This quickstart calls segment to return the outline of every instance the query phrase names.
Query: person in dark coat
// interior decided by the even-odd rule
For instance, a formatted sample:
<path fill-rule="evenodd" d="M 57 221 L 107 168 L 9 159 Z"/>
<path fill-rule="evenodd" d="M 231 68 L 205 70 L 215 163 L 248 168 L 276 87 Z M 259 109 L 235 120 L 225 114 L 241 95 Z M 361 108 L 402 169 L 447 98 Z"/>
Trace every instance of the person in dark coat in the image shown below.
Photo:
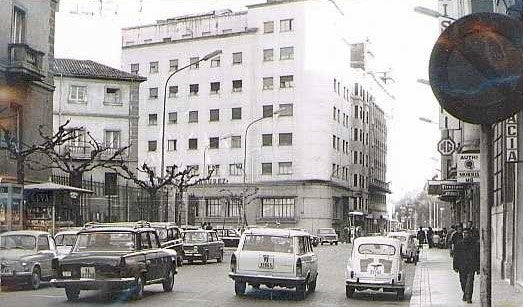
<path fill-rule="evenodd" d="M 210 222 L 207 222 L 206 227 L 205 225 L 205 230 L 213 230 L 213 228 Z"/>
<path fill-rule="evenodd" d="M 454 251 L 456 244 L 462 240 L 463 238 L 463 228 L 461 224 L 457 224 L 456 226 L 456 230 L 452 235 L 450 239 L 450 252 L 451 256 L 454 256 Z"/>
<path fill-rule="evenodd" d="M 427 233 L 426 232 L 427 242 L 429 246 L 429 248 L 435 247 L 434 246 L 433 237 L 434 233 L 433 229 L 430 227 L 429 226 Z"/>
<path fill-rule="evenodd" d="M 467 228 L 463 230 L 463 238 L 456 243 L 454 249 L 453 270 L 459 273 L 460 282 L 463 293 L 462 300 L 472 304 L 472 297 L 475 273 L 479 274 L 480 259 L 479 250 L 479 243 L 473 236 L 472 230 Z"/>
<path fill-rule="evenodd" d="M 425 232 L 422 228 L 422 226 L 420 226 L 418 231 L 417 234 L 417 238 L 420 246 L 426 242 L 426 236 Z"/>

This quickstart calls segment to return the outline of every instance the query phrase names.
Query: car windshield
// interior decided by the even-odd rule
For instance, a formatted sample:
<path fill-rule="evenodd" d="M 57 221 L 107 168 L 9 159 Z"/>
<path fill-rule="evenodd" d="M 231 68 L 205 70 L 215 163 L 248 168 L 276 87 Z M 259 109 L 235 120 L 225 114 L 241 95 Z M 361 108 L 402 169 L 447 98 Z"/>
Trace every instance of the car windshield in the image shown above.
<path fill-rule="evenodd" d="M 404 236 L 400 236 L 392 235 L 388 237 L 396 239 L 402 242 L 406 242 L 406 237 Z"/>
<path fill-rule="evenodd" d="M 293 249 L 292 238 L 288 237 L 284 237 L 264 235 L 247 235 L 244 242 L 243 247 L 243 251 L 258 251 L 267 252 L 288 253 L 292 253 Z"/>
<path fill-rule="evenodd" d="M 72 246 L 75 244 L 76 236 L 75 234 L 65 234 L 61 235 L 57 235 L 55 239 L 56 243 L 56 245 L 61 246 Z"/>
<path fill-rule="evenodd" d="M 0 249 L 16 249 L 31 250 L 35 249 L 36 245 L 36 240 L 34 236 L 28 235 L 5 235 L 0 237 Z"/>
<path fill-rule="evenodd" d="M 318 233 L 323 234 L 333 234 L 335 233 L 334 229 L 319 229 Z"/>
<path fill-rule="evenodd" d="M 361 254 L 384 255 L 394 255 L 396 250 L 394 246 L 386 244 L 372 244 L 368 243 L 370 244 L 361 244 L 358 248 L 358 252 Z"/>
<path fill-rule="evenodd" d="M 97 251 L 131 251 L 135 249 L 135 242 L 133 233 L 129 232 L 91 232 L 87 233 L 79 233 L 74 252 Z"/>
<path fill-rule="evenodd" d="M 185 233 L 184 234 L 183 241 L 187 243 L 197 243 L 206 242 L 207 240 L 207 233 L 203 232 L 187 232 Z"/>

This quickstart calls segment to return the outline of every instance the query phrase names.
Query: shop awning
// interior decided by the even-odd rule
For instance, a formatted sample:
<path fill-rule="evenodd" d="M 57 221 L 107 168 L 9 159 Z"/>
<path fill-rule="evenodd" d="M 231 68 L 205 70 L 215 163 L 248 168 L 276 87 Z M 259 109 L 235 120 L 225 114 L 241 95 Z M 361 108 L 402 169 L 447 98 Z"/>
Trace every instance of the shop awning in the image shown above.
<path fill-rule="evenodd" d="M 65 191 L 83 193 L 87 193 L 91 194 L 95 192 L 85 189 L 73 187 L 71 186 L 63 185 L 51 182 L 44 182 L 46 183 L 24 185 L 24 190 L 31 190 L 52 191 Z"/>
<path fill-rule="evenodd" d="M 364 213 L 356 211 L 353 211 L 348 213 L 349 215 L 362 216 L 364 215 Z"/>

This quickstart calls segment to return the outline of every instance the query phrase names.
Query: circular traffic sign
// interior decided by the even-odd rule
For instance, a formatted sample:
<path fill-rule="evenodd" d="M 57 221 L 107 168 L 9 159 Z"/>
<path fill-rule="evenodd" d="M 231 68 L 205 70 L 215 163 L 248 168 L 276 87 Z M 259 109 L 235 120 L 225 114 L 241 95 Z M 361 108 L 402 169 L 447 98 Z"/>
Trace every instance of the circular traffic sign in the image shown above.
<path fill-rule="evenodd" d="M 456 148 L 456 144 L 455 143 L 452 139 L 448 138 L 447 138 L 439 141 L 437 145 L 437 149 L 440 154 L 444 156 L 452 155 L 454 152 Z"/>
<path fill-rule="evenodd" d="M 443 109 L 460 120 L 475 124 L 491 124 L 507 118 L 521 110 L 523 105 L 523 23 L 518 20 L 500 14 L 490 13 L 478 13 L 465 16 L 452 24 L 440 35 L 432 51 L 429 67 L 430 84 L 435 95 Z"/>

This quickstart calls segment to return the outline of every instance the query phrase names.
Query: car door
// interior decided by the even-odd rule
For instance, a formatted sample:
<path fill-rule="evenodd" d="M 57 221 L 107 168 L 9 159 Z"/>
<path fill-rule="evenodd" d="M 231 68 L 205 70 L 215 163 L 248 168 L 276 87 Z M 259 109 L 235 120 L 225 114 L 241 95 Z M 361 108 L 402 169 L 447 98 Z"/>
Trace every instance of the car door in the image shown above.
<path fill-rule="evenodd" d="M 207 235 L 207 242 L 209 254 L 209 256 L 208 256 L 210 259 L 218 257 L 216 256 L 217 252 L 216 253 L 217 245 L 217 240 L 215 240 L 215 236 L 212 234 L 216 234 L 213 232 L 208 232 Z"/>
<path fill-rule="evenodd" d="M 147 281 L 153 280 L 158 278 L 158 272 L 157 267 L 155 263 L 156 259 L 154 254 L 156 253 L 152 250 L 152 246 L 148 230 L 140 233 L 140 238 L 141 250 L 144 255 L 145 263 L 147 272 L 145 277 Z"/>
<path fill-rule="evenodd" d="M 216 256 L 217 258 L 220 257 L 221 254 L 224 246 L 223 240 L 222 240 L 218 237 L 216 233 L 213 233 L 214 238 L 216 246 Z"/>
<path fill-rule="evenodd" d="M 50 237 L 47 235 L 39 235 L 37 241 L 37 255 L 35 260 L 40 264 L 41 276 L 47 277 L 51 276 L 51 264 L 52 260 L 55 256 L 55 252 L 51 250 L 50 241 Z"/>
<path fill-rule="evenodd" d="M 155 261 L 154 261 L 156 278 L 164 278 L 167 274 L 167 272 L 170 267 L 171 263 L 171 259 L 169 254 L 163 249 L 161 247 L 160 241 L 158 235 L 154 231 L 149 233 L 152 246 L 152 250 L 154 250 L 155 257 Z"/>

